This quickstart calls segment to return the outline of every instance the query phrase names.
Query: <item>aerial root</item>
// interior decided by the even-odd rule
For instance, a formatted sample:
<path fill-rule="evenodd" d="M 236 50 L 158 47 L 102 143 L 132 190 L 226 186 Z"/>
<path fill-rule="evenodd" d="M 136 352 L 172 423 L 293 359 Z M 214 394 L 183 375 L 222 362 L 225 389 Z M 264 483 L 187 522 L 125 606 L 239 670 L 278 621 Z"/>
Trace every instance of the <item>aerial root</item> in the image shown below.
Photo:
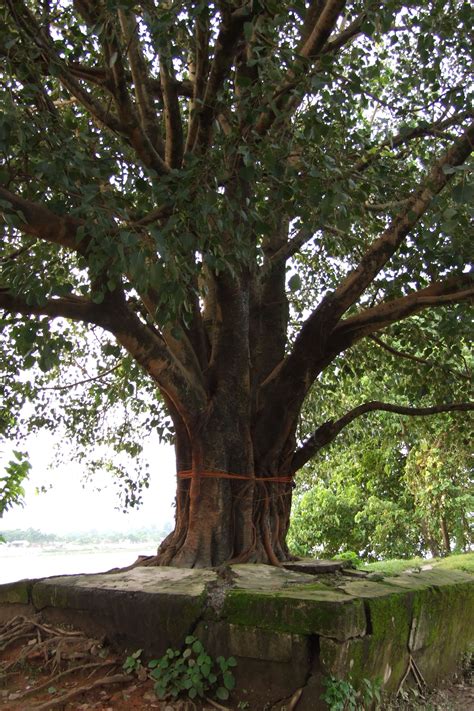
<path fill-rule="evenodd" d="M 410 653 L 407 668 L 403 677 L 398 687 L 396 695 L 400 695 L 404 684 L 411 671 L 419 691 L 422 697 L 424 692 L 426 688 L 426 682 L 421 672 L 412 655 Z"/>

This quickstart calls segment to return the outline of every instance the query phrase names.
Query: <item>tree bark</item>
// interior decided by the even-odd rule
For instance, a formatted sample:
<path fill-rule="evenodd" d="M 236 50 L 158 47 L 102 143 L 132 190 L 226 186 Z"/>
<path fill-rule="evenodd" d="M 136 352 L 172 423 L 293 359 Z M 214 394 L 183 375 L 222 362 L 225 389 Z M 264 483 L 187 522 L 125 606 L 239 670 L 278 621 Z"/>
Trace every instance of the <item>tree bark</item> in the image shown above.
<path fill-rule="evenodd" d="M 277 565 L 290 557 L 285 541 L 289 525 L 292 485 L 290 481 L 281 482 L 278 476 L 255 470 L 252 439 L 248 420 L 236 420 L 232 401 L 216 409 L 189 434 L 181 425 L 176 428 L 177 489 L 175 529 L 160 545 L 156 559 L 149 563 L 182 567 L 212 567 L 227 562 L 259 562 Z"/>
<path fill-rule="evenodd" d="M 440 522 L 441 531 L 443 541 L 444 553 L 445 555 L 449 555 L 451 552 L 451 546 L 448 528 L 446 519 L 443 515 Z"/>

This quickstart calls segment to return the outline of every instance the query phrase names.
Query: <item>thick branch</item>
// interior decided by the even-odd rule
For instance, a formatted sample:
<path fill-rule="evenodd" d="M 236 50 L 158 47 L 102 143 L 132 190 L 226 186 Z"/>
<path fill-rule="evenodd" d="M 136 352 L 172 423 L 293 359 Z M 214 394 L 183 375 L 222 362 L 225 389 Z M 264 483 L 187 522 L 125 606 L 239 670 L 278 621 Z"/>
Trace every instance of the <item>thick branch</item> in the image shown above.
<path fill-rule="evenodd" d="M 316 429 L 313 433 L 293 455 L 290 468 L 291 472 L 295 472 L 305 464 L 322 448 L 331 443 L 342 430 L 355 419 L 369 412 L 378 411 L 384 411 L 406 416 L 428 416 L 436 414 L 456 411 L 465 412 L 474 411 L 474 402 L 453 403 L 421 408 L 415 408 L 377 401 L 369 401 L 354 408 L 337 420 L 329 420 Z"/>
<path fill-rule="evenodd" d="M 165 157 L 166 163 L 169 168 L 180 168 L 183 155 L 183 130 L 179 102 L 174 79 L 172 64 L 171 60 L 163 56 L 160 56 L 161 81 L 163 95 L 164 109 L 164 117 L 166 130 Z"/>
<path fill-rule="evenodd" d="M 332 32 L 346 4 L 345 0 L 327 0 L 313 27 L 299 53 L 303 57 L 309 59 L 316 57 L 321 51 Z"/>
<path fill-rule="evenodd" d="M 289 387 L 294 388 L 295 372 L 302 387 L 307 388 L 311 385 L 317 372 L 314 365 L 326 351 L 326 341 L 344 312 L 354 304 L 397 250 L 405 238 L 429 206 L 432 200 L 452 178 L 452 174 L 443 170 L 447 166 L 461 165 L 469 156 L 474 142 L 474 122 L 470 127 L 435 165 L 424 184 L 413 193 L 405 209 L 397 215 L 384 233 L 372 243 L 356 268 L 346 277 L 335 291 L 327 295 L 304 324 L 296 340 L 292 351 L 275 375 L 281 381 L 288 381 Z M 393 304 L 385 307 L 392 311 Z M 438 297 L 434 303 L 440 303 Z"/>
<path fill-rule="evenodd" d="M 119 8 L 118 13 L 121 28 L 127 44 L 127 52 L 135 94 L 136 102 L 142 128 L 145 133 L 160 156 L 164 156 L 164 149 L 160 134 L 159 122 L 153 106 L 153 102 L 150 92 L 150 79 L 148 69 L 141 48 L 138 33 L 138 23 L 133 13 L 128 14 L 123 10 Z"/>
<path fill-rule="evenodd" d="M 68 216 L 59 216 L 47 208 L 12 193 L 6 189 L 0 186 L 0 200 L 5 201 L 10 207 L 0 205 L 0 213 L 18 214 L 23 223 L 18 229 L 23 232 L 48 242 L 58 245 L 85 255 L 89 244 L 88 238 L 77 239 L 78 230 L 84 224 L 81 220 Z"/>
<path fill-rule="evenodd" d="M 257 134 L 261 136 L 265 135 L 274 123 L 278 112 L 284 108 L 299 76 L 304 76 L 304 72 L 307 62 L 314 62 L 327 45 L 327 41 L 334 29 L 345 5 L 345 0 L 328 0 L 321 12 L 317 11 L 315 23 L 298 53 L 297 65 L 288 71 L 282 84 L 276 89 L 268 106 L 261 114 L 257 120 L 255 128 Z M 299 105 L 300 101 L 294 100 L 292 107 Z"/>
<path fill-rule="evenodd" d="M 102 307 L 83 297 L 71 295 L 67 297 L 57 298 L 52 299 L 41 305 L 37 305 L 31 304 L 18 295 L 12 294 L 8 289 L 0 288 L 0 309 L 4 309 L 12 313 L 19 313 L 28 316 L 46 316 L 50 318 L 64 318 L 91 324 L 102 325 L 104 318 L 104 311 Z"/>
<path fill-rule="evenodd" d="M 100 326 L 114 335 L 117 340 L 144 369 L 159 387 L 173 402 L 187 423 L 199 416 L 205 405 L 206 399 L 204 386 L 199 373 L 187 371 L 169 350 L 164 342 L 151 328 L 144 324 L 140 320 L 127 306 L 121 297 L 115 298 L 111 293 L 100 306 L 81 296 L 71 296 L 52 299 L 41 305 L 32 305 L 20 296 L 13 294 L 7 289 L 0 288 L 0 308 L 12 313 L 18 313 L 28 316 L 46 316 L 50 318 L 64 318 Z"/>
<path fill-rule="evenodd" d="M 244 25 L 252 20 L 251 4 L 249 3 L 230 13 L 226 12 L 219 31 L 214 50 L 214 55 L 204 96 L 202 108 L 198 111 L 199 119 L 199 126 L 197 134 L 196 143 L 201 149 L 205 149 L 209 143 L 211 135 L 213 121 L 216 115 L 218 93 L 222 86 L 225 79 L 228 75 L 237 49 L 238 43 L 242 36 Z M 191 149 L 192 145 L 187 147 Z"/>
<path fill-rule="evenodd" d="M 449 278 L 443 281 L 432 283 L 430 286 L 394 300 L 382 303 L 376 306 L 365 310 L 340 322 L 333 331 L 327 343 L 327 352 L 333 357 L 363 337 L 385 328 L 389 325 L 402 320 L 430 307 L 442 306 L 469 300 L 474 297 L 474 276 L 468 273 Z"/>

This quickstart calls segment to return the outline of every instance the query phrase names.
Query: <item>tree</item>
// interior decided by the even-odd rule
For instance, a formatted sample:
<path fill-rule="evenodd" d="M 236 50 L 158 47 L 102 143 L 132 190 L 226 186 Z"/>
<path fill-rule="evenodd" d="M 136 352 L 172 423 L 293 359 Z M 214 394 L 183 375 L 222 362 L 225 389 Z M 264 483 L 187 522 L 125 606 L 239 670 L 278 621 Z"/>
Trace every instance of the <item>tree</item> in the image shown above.
<path fill-rule="evenodd" d="M 176 527 L 159 549 L 158 563 L 186 566 L 216 565 L 228 560 L 278 563 L 288 557 L 287 541 L 293 474 L 354 419 L 373 410 L 422 414 L 473 409 L 469 402 L 440 402 L 423 408 L 380 402 L 360 403 L 335 421 L 323 422 L 305 442 L 298 442 L 297 429 L 303 402 L 326 368 L 360 341 L 416 314 L 465 305 L 474 292 L 468 261 L 468 162 L 474 137 L 469 91 L 469 3 L 340 1 L 161 2 L 124 0 L 3 0 L 0 39 L 3 89 L 1 207 L 5 220 L 0 290 L 8 373 L 35 366 L 51 375 L 88 350 L 87 329 L 99 340 L 100 366 L 93 377 L 110 377 L 114 357 L 123 358 L 111 377 L 117 376 L 139 411 L 141 397 L 127 373 L 164 405 L 172 420 L 178 471 Z M 38 390 L 37 376 L 6 382 L 7 402 L 18 405 Z M 97 386 L 92 404 L 94 412 L 107 395 Z"/>
<path fill-rule="evenodd" d="M 304 467 L 295 492 L 289 537 L 290 549 L 300 555 L 319 554 L 332 556 L 350 551 L 364 559 L 393 558 L 448 554 L 453 548 L 459 552 L 469 550 L 472 545 L 472 418 L 461 418 L 456 413 L 428 418 L 400 417 L 381 412 L 372 416 L 369 423 L 360 418 Z M 349 357 L 325 370 L 320 390 L 324 390 L 324 401 L 316 390 L 307 398 L 300 436 L 310 433 L 317 413 L 328 419 L 335 419 L 362 399 L 369 401 L 380 397 L 381 391 L 395 401 L 436 396 L 437 401 L 457 398 L 472 376 L 472 354 L 455 329 L 447 329 L 446 319 L 455 316 L 444 311 L 430 318 L 433 334 L 430 341 L 418 341 L 416 331 L 426 332 L 427 324 L 420 330 L 419 315 L 390 329 L 391 346 L 377 336 L 354 347 Z M 417 345 L 411 352 L 404 351 L 403 342 Z M 376 379 L 366 374 L 374 372 L 380 376 Z"/>

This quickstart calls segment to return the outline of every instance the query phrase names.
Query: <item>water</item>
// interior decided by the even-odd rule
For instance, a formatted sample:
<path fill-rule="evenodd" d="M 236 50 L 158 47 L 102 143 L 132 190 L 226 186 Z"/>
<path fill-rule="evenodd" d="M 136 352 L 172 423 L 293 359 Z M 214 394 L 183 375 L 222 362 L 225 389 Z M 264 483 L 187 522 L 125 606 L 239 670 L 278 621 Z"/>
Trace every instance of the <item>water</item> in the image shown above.
<path fill-rule="evenodd" d="M 152 555 L 156 553 L 156 542 L 147 542 L 143 543 L 104 543 L 80 545 L 74 544 L 22 546 L 0 545 L 0 584 L 28 578 L 32 579 L 59 575 L 103 572 L 116 567 L 124 567 L 133 563 L 139 555 Z"/>

